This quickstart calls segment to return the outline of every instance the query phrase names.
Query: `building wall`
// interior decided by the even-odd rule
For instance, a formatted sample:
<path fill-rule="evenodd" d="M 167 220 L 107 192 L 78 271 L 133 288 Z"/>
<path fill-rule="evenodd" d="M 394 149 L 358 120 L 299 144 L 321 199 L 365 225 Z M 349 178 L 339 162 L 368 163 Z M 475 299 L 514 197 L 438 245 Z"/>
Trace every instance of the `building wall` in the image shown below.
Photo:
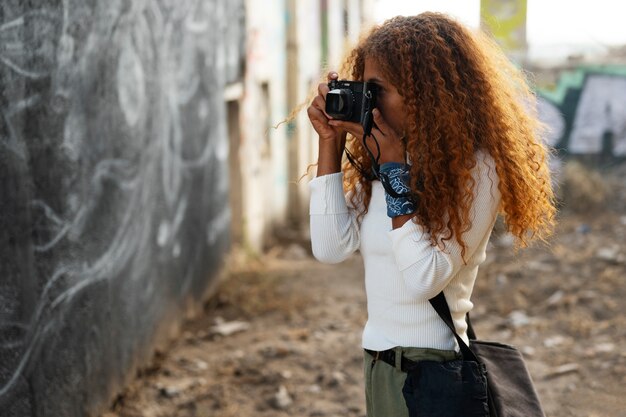
<path fill-rule="evenodd" d="M 287 207 L 287 147 L 285 130 L 272 128 L 285 117 L 286 109 L 286 45 L 285 4 L 283 0 L 270 2 L 246 0 L 246 70 L 242 87 L 240 127 L 241 131 L 239 149 L 232 149 L 236 153 L 235 162 L 240 170 L 240 183 L 233 183 L 232 188 L 242 196 L 242 206 L 241 218 L 234 221 L 242 224 L 241 243 L 253 252 L 260 252 L 271 236 L 273 230 L 284 224 Z"/>
<path fill-rule="evenodd" d="M 324 0 L 288 0 L 288 16 L 293 16 L 288 34 L 288 110 L 302 108 L 290 123 L 287 130 L 289 147 L 288 170 L 290 183 L 288 219 L 293 228 L 300 229 L 305 233 L 308 226 L 308 205 L 309 197 L 308 182 L 315 173 L 315 168 L 307 169 L 317 161 L 317 136 L 310 124 L 305 110 L 316 92 L 318 83 L 326 81 L 326 75 L 329 70 L 338 70 L 347 51 L 356 44 L 362 29 L 368 25 L 364 6 L 371 6 L 370 2 L 355 0 L 330 1 Z M 348 78 L 350 74 L 339 74 L 343 78 Z"/>
<path fill-rule="evenodd" d="M 241 139 L 235 162 L 240 168 L 240 183 L 231 186 L 241 197 L 241 219 L 233 219 L 234 227 L 242 226 L 240 243 L 254 252 L 261 252 L 276 234 L 280 234 L 287 228 L 295 230 L 305 228 L 308 217 L 308 192 L 306 176 L 300 181 L 309 164 L 316 162 L 317 144 L 306 115 L 305 107 L 326 68 L 337 67 L 343 56 L 348 38 L 356 41 L 362 20 L 361 3 L 357 0 L 284 0 L 273 2 L 246 0 L 247 23 L 246 28 L 247 47 L 245 79 L 241 99 Z M 289 119 L 290 112 L 301 107 L 294 120 Z"/>
<path fill-rule="evenodd" d="M 41 1 L 3 0 L 0 4 L 0 268 L 0 416 L 84 416 L 101 408 L 136 369 L 150 357 L 154 346 L 180 321 L 181 313 L 210 289 L 228 245 L 228 146 L 223 86 L 240 78 L 243 53 L 243 5 L 241 1 L 177 0 L 53 0 Z"/>

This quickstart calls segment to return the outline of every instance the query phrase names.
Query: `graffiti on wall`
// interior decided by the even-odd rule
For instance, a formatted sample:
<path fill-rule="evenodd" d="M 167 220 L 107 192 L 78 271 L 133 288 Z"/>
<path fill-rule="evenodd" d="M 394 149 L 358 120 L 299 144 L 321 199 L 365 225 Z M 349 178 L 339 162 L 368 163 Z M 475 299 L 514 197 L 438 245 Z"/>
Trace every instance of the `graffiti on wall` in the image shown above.
<path fill-rule="evenodd" d="M 539 91 L 539 113 L 542 119 L 550 128 L 547 138 L 548 144 L 568 155 L 600 155 L 608 157 L 621 158 L 626 157 L 626 67 L 585 67 L 563 74 L 555 90 L 547 91 Z"/>
<path fill-rule="evenodd" d="M 38 1 L 2 0 L 0 10 L 0 231 L 0 416 L 82 416 L 109 397 L 113 388 L 145 357 L 164 319 L 187 301 L 203 293 L 215 273 L 228 242 L 227 143 L 222 86 L 240 75 L 239 57 L 243 55 L 242 2 L 191 0 L 42 0 Z"/>

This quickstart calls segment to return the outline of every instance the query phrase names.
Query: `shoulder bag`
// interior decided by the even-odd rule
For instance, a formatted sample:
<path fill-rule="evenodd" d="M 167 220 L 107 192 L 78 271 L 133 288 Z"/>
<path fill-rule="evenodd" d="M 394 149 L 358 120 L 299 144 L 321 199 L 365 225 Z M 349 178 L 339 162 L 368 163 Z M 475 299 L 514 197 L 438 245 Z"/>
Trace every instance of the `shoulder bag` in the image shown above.
<path fill-rule="evenodd" d="M 490 417 L 545 417 L 536 391 L 522 355 L 515 347 L 501 343 L 477 340 L 468 316 L 468 329 L 469 347 L 456 332 L 448 305 L 442 291 L 437 296 L 429 300 L 434 309 L 454 334 L 459 346 L 464 361 L 476 362 L 482 365 L 486 370 L 488 404 Z"/>

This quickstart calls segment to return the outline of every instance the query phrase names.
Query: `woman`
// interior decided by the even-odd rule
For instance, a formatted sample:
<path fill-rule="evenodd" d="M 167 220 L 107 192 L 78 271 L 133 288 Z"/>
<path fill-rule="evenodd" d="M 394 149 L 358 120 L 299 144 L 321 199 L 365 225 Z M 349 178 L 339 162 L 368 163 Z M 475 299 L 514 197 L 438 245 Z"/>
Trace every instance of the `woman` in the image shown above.
<path fill-rule="evenodd" d="M 535 100 L 522 75 L 485 36 L 474 34 L 444 14 L 425 13 L 411 17 L 396 17 L 375 28 L 354 48 L 343 67 L 350 80 L 374 82 L 378 89 L 372 134 L 362 141 L 363 129 L 360 124 L 331 119 L 324 110 L 328 84 L 320 84 L 307 113 L 319 137 L 319 155 L 316 178 L 311 181 L 310 223 L 313 253 L 321 262 L 339 263 L 359 248 L 364 261 L 368 317 L 362 336 L 365 359 L 367 413 L 369 417 L 409 416 L 402 391 L 406 376 L 401 363 L 407 360 L 451 361 L 459 356 L 454 336 L 428 302 L 443 289 L 458 334 L 467 342 L 465 315 L 474 307 L 470 299 L 479 265 L 484 261 L 489 237 L 499 212 L 520 247 L 535 239 L 543 239 L 551 232 L 555 210 L 545 151 L 537 136 L 540 126 L 530 106 Z M 342 162 L 345 149 L 352 160 Z M 331 71 L 329 81 L 339 76 Z"/>

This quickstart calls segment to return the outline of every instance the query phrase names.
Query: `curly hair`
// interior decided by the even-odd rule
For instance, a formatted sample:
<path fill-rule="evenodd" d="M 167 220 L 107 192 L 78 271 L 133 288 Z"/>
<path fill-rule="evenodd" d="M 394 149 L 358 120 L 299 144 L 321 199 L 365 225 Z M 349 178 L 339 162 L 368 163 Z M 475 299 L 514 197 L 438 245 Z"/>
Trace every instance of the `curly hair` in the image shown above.
<path fill-rule="evenodd" d="M 464 259 L 466 248 L 461 235 L 471 227 L 470 209 L 472 205 L 474 183 L 471 171 L 476 164 L 475 155 L 478 150 L 486 151 L 494 159 L 502 198 L 500 208 L 509 232 L 515 236 L 517 247 L 527 246 L 530 241 L 537 238 L 544 240 L 552 231 L 556 211 L 547 162 L 547 151 L 539 138 L 543 127 L 536 115 L 534 105 L 536 101 L 523 73 L 514 66 L 487 35 L 472 32 L 444 14 L 427 12 L 416 16 L 393 18 L 372 29 L 348 55 L 340 72 L 351 75 L 352 79 L 362 81 L 366 58 L 375 60 L 385 77 L 395 86 L 402 97 L 409 118 L 406 148 L 412 163 L 411 169 L 412 187 L 420 201 L 414 222 L 422 225 L 431 237 L 431 244 L 445 246 L 446 241 L 455 238 L 461 246 Z M 344 188 L 353 206 L 359 208 L 359 220 L 367 212 L 372 190 L 371 184 L 351 164 L 344 162 Z M 371 164 L 361 141 L 349 136 L 346 145 L 362 166 L 369 170 Z"/>

